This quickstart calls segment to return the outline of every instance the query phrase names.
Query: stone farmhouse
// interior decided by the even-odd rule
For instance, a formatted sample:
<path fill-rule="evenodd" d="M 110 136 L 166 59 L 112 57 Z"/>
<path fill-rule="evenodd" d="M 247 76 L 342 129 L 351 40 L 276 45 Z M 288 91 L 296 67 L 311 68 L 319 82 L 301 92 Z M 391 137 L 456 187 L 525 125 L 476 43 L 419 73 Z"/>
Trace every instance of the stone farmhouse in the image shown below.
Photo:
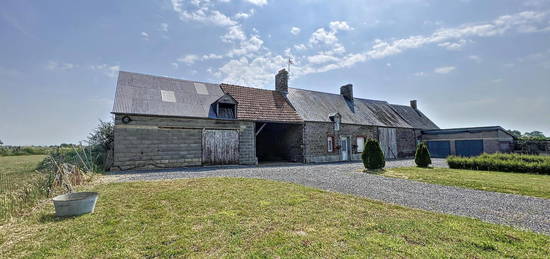
<path fill-rule="evenodd" d="M 387 159 L 413 157 L 416 145 L 422 139 L 424 131 L 431 132 L 430 138 L 438 139 L 433 135 L 442 130 L 420 111 L 414 99 L 408 106 L 391 104 L 385 101 L 358 98 L 353 95 L 353 86 L 349 84 L 340 87 L 340 94 L 325 93 L 288 87 L 288 72 L 282 68 L 275 77 L 275 91 L 234 85 L 197 82 L 120 71 L 118 78 L 113 111 L 115 119 L 114 158 L 113 170 L 168 168 L 188 166 L 237 164 L 252 165 L 260 163 L 281 161 L 307 163 L 359 160 L 365 141 L 370 138 L 378 140 Z"/>

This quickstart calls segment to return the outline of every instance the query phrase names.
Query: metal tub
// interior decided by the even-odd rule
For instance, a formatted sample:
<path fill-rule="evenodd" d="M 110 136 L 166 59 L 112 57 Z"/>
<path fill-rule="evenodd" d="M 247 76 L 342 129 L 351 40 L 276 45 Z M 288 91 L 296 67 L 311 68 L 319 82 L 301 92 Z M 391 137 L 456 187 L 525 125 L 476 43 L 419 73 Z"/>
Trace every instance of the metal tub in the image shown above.
<path fill-rule="evenodd" d="M 70 193 L 62 195 L 57 196 L 52 199 L 53 201 L 56 213 L 56 216 L 61 217 L 82 215 L 88 213 L 93 213 L 96 203 L 97 199 L 99 195 L 97 192 L 78 192 L 74 193 Z"/>

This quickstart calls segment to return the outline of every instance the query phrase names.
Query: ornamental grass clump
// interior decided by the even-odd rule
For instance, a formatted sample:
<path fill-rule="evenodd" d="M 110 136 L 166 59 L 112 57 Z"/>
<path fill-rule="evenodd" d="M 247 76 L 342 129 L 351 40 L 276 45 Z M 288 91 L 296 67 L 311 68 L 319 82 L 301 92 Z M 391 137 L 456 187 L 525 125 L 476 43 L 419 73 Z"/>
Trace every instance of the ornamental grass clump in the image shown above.
<path fill-rule="evenodd" d="M 485 154 L 475 157 L 467 157 L 451 156 L 447 158 L 447 162 L 450 168 L 459 169 L 464 169 L 488 171 L 515 172 L 522 173 L 528 173 L 545 174 L 550 175 L 550 157 L 546 156 L 513 154 Z"/>
<path fill-rule="evenodd" d="M 417 145 L 417 147 L 415 155 L 415 162 L 418 167 L 421 167 L 426 168 L 432 163 L 431 160 L 430 154 L 427 145 L 423 142 L 422 142 Z"/>
<path fill-rule="evenodd" d="M 378 170 L 384 168 L 385 164 L 384 154 L 383 153 L 378 142 L 370 138 L 366 143 L 363 151 L 361 155 L 361 158 L 366 169 L 369 170 Z"/>

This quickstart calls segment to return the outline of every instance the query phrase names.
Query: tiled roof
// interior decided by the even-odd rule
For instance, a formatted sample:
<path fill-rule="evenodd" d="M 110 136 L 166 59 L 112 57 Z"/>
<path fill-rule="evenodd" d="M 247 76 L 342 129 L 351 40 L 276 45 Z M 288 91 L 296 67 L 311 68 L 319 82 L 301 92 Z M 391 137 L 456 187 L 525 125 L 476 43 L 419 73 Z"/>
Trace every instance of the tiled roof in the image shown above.
<path fill-rule="evenodd" d="M 221 84 L 220 86 L 224 92 L 230 94 L 238 102 L 237 111 L 237 118 L 239 119 L 261 121 L 288 122 L 301 122 L 303 121 L 298 114 L 289 103 L 285 97 L 276 91 L 233 85 L 225 84 Z"/>

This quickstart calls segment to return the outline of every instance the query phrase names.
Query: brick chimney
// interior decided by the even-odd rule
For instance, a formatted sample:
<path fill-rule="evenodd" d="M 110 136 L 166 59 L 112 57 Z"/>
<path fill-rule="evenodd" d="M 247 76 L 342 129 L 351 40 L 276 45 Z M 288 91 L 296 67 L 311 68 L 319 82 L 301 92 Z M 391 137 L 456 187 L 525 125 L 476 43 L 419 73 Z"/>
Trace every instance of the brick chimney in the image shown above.
<path fill-rule="evenodd" d="M 340 87 L 340 94 L 348 100 L 353 101 L 353 85 L 351 84 L 347 84 L 345 85 Z"/>
<path fill-rule="evenodd" d="M 280 70 L 279 70 L 275 77 L 275 90 L 286 95 L 288 92 L 288 73 L 284 68 Z"/>
<path fill-rule="evenodd" d="M 414 109 L 416 110 L 417 108 L 417 100 L 411 100 L 410 102 L 410 106 Z"/>

